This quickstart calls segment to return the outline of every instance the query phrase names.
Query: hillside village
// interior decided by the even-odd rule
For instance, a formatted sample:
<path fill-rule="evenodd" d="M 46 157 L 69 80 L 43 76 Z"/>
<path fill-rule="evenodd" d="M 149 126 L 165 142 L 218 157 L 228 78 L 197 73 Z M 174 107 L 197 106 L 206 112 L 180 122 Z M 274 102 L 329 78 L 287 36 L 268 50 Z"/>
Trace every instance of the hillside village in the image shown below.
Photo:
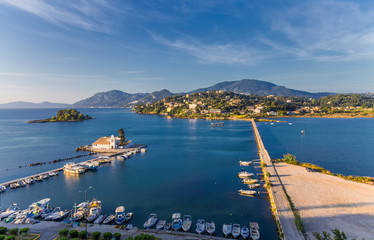
<path fill-rule="evenodd" d="M 374 98 L 357 94 L 343 94 L 333 95 L 317 99 L 301 97 L 290 97 L 269 95 L 265 96 L 238 94 L 221 90 L 219 91 L 209 91 L 190 94 L 172 96 L 151 104 L 141 104 L 134 106 L 133 110 L 138 113 L 147 114 L 157 114 L 180 118 L 240 118 L 298 116 L 303 115 L 312 116 L 319 116 L 335 114 L 356 114 L 372 116 L 373 112 Z"/>

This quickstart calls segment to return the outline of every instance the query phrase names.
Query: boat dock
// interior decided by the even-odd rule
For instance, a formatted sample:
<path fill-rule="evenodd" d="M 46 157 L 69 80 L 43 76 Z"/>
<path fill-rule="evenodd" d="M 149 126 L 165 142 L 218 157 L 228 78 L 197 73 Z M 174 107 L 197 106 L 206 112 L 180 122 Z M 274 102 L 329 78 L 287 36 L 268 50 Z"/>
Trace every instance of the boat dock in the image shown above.
<path fill-rule="evenodd" d="M 256 125 L 255 121 L 253 119 L 251 120 L 253 128 L 261 162 L 266 166 L 262 170 L 270 174 L 269 178 L 266 173 L 265 175 L 272 184 L 268 190 L 274 216 L 278 223 L 278 230 L 283 233 L 284 240 L 303 240 L 305 239 L 301 232 L 297 228 L 295 222 L 295 217 L 290 205 L 289 201 L 284 190 L 282 183 L 274 166 L 271 160 L 270 156 L 265 147 Z"/>
<path fill-rule="evenodd" d="M 24 180 L 28 178 L 34 178 L 41 175 L 47 174 L 51 172 L 58 172 L 63 171 L 63 167 L 59 167 L 61 168 L 52 169 L 45 172 L 40 173 L 24 177 L 9 181 L 2 183 L 0 183 L 0 186 L 4 186 L 8 187 L 13 183 Z M 130 148 L 122 149 L 122 151 L 118 151 L 116 152 L 106 156 L 107 158 L 111 158 L 122 154 L 136 150 L 139 150 L 147 146 L 145 145 L 137 145 L 135 146 Z M 79 164 L 83 164 L 91 161 L 95 161 L 98 160 L 104 162 L 108 162 L 108 160 L 107 159 L 103 159 L 102 156 L 96 158 L 87 160 L 85 161 L 79 162 Z"/>

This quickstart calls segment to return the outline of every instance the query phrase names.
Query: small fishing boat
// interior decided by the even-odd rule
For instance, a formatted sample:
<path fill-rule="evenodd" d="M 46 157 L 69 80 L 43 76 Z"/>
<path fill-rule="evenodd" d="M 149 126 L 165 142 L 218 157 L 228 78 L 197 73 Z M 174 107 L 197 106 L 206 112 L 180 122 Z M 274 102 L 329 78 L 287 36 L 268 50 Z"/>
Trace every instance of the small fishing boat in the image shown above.
<path fill-rule="evenodd" d="M 25 224 L 34 224 L 39 222 L 39 221 L 33 218 L 26 218 L 24 221 Z"/>
<path fill-rule="evenodd" d="M 123 223 L 124 223 L 125 219 L 125 208 L 124 206 L 120 206 L 116 208 L 115 213 L 116 214 L 115 219 L 115 223 L 119 225 Z"/>
<path fill-rule="evenodd" d="M 248 187 L 251 189 L 258 188 L 262 185 L 258 184 L 249 184 Z"/>
<path fill-rule="evenodd" d="M 51 211 L 53 212 L 44 217 L 44 220 L 49 221 L 53 220 L 53 217 L 57 216 L 57 215 L 61 210 L 61 208 L 59 207 L 55 207 L 53 211 Z"/>
<path fill-rule="evenodd" d="M 19 210 L 18 205 L 15 203 L 14 203 L 10 205 L 4 212 L 0 213 L 0 220 L 4 218 L 6 218 L 13 214 L 18 210 Z"/>
<path fill-rule="evenodd" d="M 289 125 L 293 125 L 294 124 L 290 122 Z"/>
<path fill-rule="evenodd" d="M 144 153 L 148 150 L 145 148 L 141 148 L 140 152 L 141 151 L 143 153 Z"/>
<path fill-rule="evenodd" d="M 156 226 L 157 220 L 158 222 L 157 214 L 153 213 L 151 215 L 150 213 L 149 219 L 145 222 L 143 226 L 145 229 L 150 228 L 152 228 L 155 224 Z"/>
<path fill-rule="evenodd" d="M 205 231 L 205 220 L 201 219 L 198 219 L 197 221 L 196 228 L 196 232 L 199 234 L 203 234 Z"/>
<path fill-rule="evenodd" d="M 181 229 L 182 225 L 181 213 L 173 213 L 172 216 L 172 226 L 173 230 L 178 231 Z"/>
<path fill-rule="evenodd" d="M 0 193 L 6 191 L 6 186 L 2 185 L 0 187 Z"/>
<path fill-rule="evenodd" d="M 241 236 L 243 239 L 247 239 L 248 238 L 250 233 L 248 227 L 245 226 L 241 228 Z"/>
<path fill-rule="evenodd" d="M 169 222 L 167 222 L 166 224 L 165 222 L 164 230 L 167 231 L 171 230 L 172 226 L 173 225 Z"/>
<path fill-rule="evenodd" d="M 232 235 L 234 238 L 240 237 L 239 236 L 241 232 L 241 229 L 239 224 L 233 224 Z"/>
<path fill-rule="evenodd" d="M 47 174 L 51 177 L 59 175 L 58 171 L 52 171 Z"/>
<path fill-rule="evenodd" d="M 253 190 L 246 190 L 240 189 L 239 192 L 239 194 L 248 196 L 252 196 L 257 194 L 257 191 Z"/>
<path fill-rule="evenodd" d="M 36 181 L 42 181 L 43 179 L 44 178 L 40 175 L 37 176 L 33 179 Z"/>
<path fill-rule="evenodd" d="M 16 183 L 11 183 L 10 186 L 11 189 L 14 189 L 18 187 Z"/>
<path fill-rule="evenodd" d="M 252 165 L 252 161 L 239 161 L 240 166 L 248 166 Z"/>
<path fill-rule="evenodd" d="M 50 198 L 46 198 L 36 202 L 32 203 L 28 208 L 28 212 L 26 216 L 30 218 L 37 218 L 41 216 L 41 214 L 45 212 L 49 207 Z"/>
<path fill-rule="evenodd" d="M 161 230 L 163 229 L 166 223 L 166 220 L 159 220 L 157 224 L 156 225 L 156 229 Z"/>
<path fill-rule="evenodd" d="M 27 183 L 23 180 L 21 180 L 17 182 L 19 187 L 24 187 L 26 184 Z"/>
<path fill-rule="evenodd" d="M 80 166 L 77 164 L 71 162 L 66 164 L 65 164 L 63 169 L 65 173 L 76 174 L 80 174 L 85 172 L 85 168 L 81 166 Z"/>
<path fill-rule="evenodd" d="M 238 177 L 241 178 L 250 178 L 254 176 L 254 174 L 252 173 L 250 173 L 244 170 L 240 170 L 242 171 L 238 173 Z"/>
<path fill-rule="evenodd" d="M 125 221 L 128 222 L 132 219 L 133 215 L 133 213 L 131 212 L 127 212 L 129 213 L 126 213 L 125 217 Z"/>
<path fill-rule="evenodd" d="M 191 215 L 184 215 L 183 220 L 182 227 L 183 231 L 187 232 L 191 229 L 192 223 L 192 219 Z"/>
<path fill-rule="evenodd" d="M 101 207 L 101 201 L 97 201 L 96 199 L 93 199 L 88 207 L 89 211 L 88 216 L 86 218 L 87 221 L 90 222 L 94 221 L 94 220 L 100 216 L 102 212 Z"/>
<path fill-rule="evenodd" d="M 71 221 L 78 221 L 80 220 L 87 214 L 88 210 L 89 202 L 83 202 L 78 205 L 74 204 L 71 214 L 71 217 L 68 219 Z"/>
<path fill-rule="evenodd" d="M 216 229 L 214 221 L 207 221 L 206 224 L 206 231 L 211 235 L 213 235 Z"/>
<path fill-rule="evenodd" d="M 48 179 L 49 177 L 49 175 L 47 174 L 43 174 L 42 177 L 44 179 Z"/>
<path fill-rule="evenodd" d="M 46 210 L 41 214 L 40 218 L 41 217 L 43 219 L 49 215 L 55 212 L 56 211 L 58 210 L 54 210 L 57 208 L 50 208 Z"/>
<path fill-rule="evenodd" d="M 126 154 L 123 154 L 119 156 L 123 158 L 123 159 L 127 159 L 130 158 L 130 155 Z"/>
<path fill-rule="evenodd" d="M 257 179 L 244 179 L 241 181 L 245 184 L 255 184 L 259 182 L 259 180 Z"/>
<path fill-rule="evenodd" d="M 31 185 L 29 184 L 34 184 L 35 181 L 31 178 L 26 178 L 25 181 L 25 183 Z"/>
<path fill-rule="evenodd" d="M 106 215 L 102 214 L 93 222 L 96 224 L 100 224 L 104 221 L 105 217 L 105 216 Z"/>
<path fill-rule="evenodd" d="M 99 166 L 90 162 L 86 162 L 88 163 L 85 163 L 81 165 L 79 165 L 87 169 L 88 170 L 97 170 L 98 167 Z"/>
<path fill-rule="evenodd" d="M 114 214 L 110 214 L 109 216 L 104 219 L 103 224 L 109 224 L 114 221 L 115 217 L 115 215 Z"/>
<path fill-rule="evenodd" d="M 260 239 L 259 226 L 257 222 L 249 222 L 250 228 L 250 235 L 253 240 L 256 240 Z"/>
<path fill-rule="evenodd" d="M 227 237 L 231 234 L 233 226 L 231 222 L 230 224 L 223 224 L 223 228 L 222 230 L 224 235 Z"/>
<path fill-rule="evenodd" d="M 52 219 L 54 221 L 58 221 L 64 219 L 67 215 L 68 217 L 69 211 L 70 210 L 63 210 L 65 211 L 60 211 L 55 214 Z"/>

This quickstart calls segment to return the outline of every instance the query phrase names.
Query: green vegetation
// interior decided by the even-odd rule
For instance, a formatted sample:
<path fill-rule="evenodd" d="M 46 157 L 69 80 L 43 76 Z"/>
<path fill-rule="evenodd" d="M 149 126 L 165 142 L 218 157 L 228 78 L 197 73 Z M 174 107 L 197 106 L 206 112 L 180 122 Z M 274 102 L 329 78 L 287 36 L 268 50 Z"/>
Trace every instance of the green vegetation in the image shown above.
<path fill-rule="evenodd" d="M 138 235 L 133 238 L 131 237 L 127 238 L 127 240 L 161 240 L 161 239 L 156 237 L 153 235 L 146 234 L 142 233 L 143 234 Z"/>
<path fill-rule="evenodd" d="M 283 156 L 283 159 L 276 159 L 275 162 L 284 162 L 289 164 L 296 165 L 311 169 L 316 172 L 318 172 L 330 175 L 339 177 L 344 179 L 362 183 L 373 184 L 374 184 L 374 179 L 369 177 L 360 176 L 356 176 L 348 175 L 350 176 L 345 176 L 341 174 L 332 173 L 332 172 L 325 169 L 316 165 L 309 163 L 305 163 L 297 161 L 295 156 L 291 154 L 288 153 Z"/>
<path fill-rule="evenodd" d="M 103 239 L 106 240 L 111 240 L 113 238 L 113 234 L 110 232 L 105 232 L 103 235 Z"/>
<path fill-rule="evenodd" d="M 321 116 L 328 115 L 359 116 L 374 117 L 374 110 L 373 112 L 374 101 L 373 97 L 356 94 L 341 94 L 324 97 L 320 99 L 316 99 L 301 97 L 268 96 L 246 95 L 223 91 L 209 91 L 204 92 L 182 95 L 171 96 L 157 102 L 150 104 L 139 104 L 133 107 L 134 111 L 141 114 L 154 114 L 165 115 L 178 118 L 231 119 L 231 118 L 240 119 L 256 118 L 276 116 L 276 117 L 302 115 L 303 116 Z"/>
<path fill-rule="evenodd" d="M 101 232 L 97 231 L 92 233 L 92 237 L 94 240 L 98 240 L 100 238 Z"/>
<path fill-rule="evenodd" d="M 5 227 L 0 227 L 0 234 L 5 234 L 7 232 L 7 228 Z"/>
<path fill-rule="evenodd" d="M 59 231 L 58 234 L 60 237 L 63 237 L 68 235 L 69 231 L 68 229 L 63 229 Z"/>
<path fill-rule="evenodd" d="M 120 240 L 121 236 L 121 234 L 119 233 L 114 233 L 114 236 L 115 240 Z"/>
<path fill-rule="evenodd" d="M 12 228 L 14 229 L 9 229 L 8 232 L 9 234 L 14 235 L 18 235 L 19 229 L 17 228 Z"/>
<path fill-rule="evenodd" d="M 86 120 L 93 119 L 92 117 L 88 115 L 84 115 L 75 109 L 63 109 L 58 111 L 56 115 L 57 116 L 52 116 L 51 118 L 39 120 L 28 121 L 28 123 L 34 123 L 53 122 L 68 122 L 81 121 Z"/>
<path fill-rule="evenodd" d="M 4 240 L 6 236 L 4 235 L 0 235 L 0 240 Z"/>
<path fill-rule="evenodd" d="M 320 233 L 316 232 L 313 233 L 313 237 L 314 236 L 316 240 L 346 240 L 348 239 L 343 231 L 340 231 L 340 230 L 336 228 L 330 231 L 333 233 L 333 237 L 331 237 L 330 233 L 324 231 L 323 230 L 322 235 Z"/>
<path fill-rule="evenodd" d="M 88 234 L 87 231 L 83 230 L 84 231 L 80 231 L 78 234 L 79 239 L 86 239 Z"/>
<path fill-rule="evenodd" d="M 27 234 L 28 233 L 30 229 L 27 227 L 25 228 L 23 228 L 19 230 L 19 234 L 22 235 L 23 234 Z"/>
<path fill-rule="evenodd" d="M 125 140 L 125 134 L 123 128 L 120 128 L 118 131 L 119 136 L 120 140 L 119 144 L 120 146 L 124 146 Z"/>
<path fill-rule="evenodd" d="M 16 239 L 16 235 L 10 235 L 4 238 L 6 239 L 3 240 L 15 240 Z"/>
<path fill-rule="evenodd" d="M 69 231 L 69 236 L 70 238 L 74 238 L 78 237 L 78 231 L 74 229 Z"/>

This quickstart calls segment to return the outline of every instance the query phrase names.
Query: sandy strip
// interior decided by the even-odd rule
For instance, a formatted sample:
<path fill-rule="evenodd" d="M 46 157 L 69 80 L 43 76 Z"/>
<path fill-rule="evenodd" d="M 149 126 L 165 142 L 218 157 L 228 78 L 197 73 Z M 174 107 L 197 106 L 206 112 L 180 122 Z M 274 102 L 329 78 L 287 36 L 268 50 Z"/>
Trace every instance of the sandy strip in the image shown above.
<path fill-rule="evenodd" d="M 290 165 L 283 163 L 274 164 L 282 181 L 296 208 L 300 210 L 301 217 L 305 224 L 305 230 L 311 237 L 313 232 L 329 231 L 336 227 L 340 230 L 344 231 L 349 239 L 353 238 L 360 239 L 374 239 L 374 186 L 355 182 L 324 174 L 313 172 L 308 172 L 305 168 L 298 166 Z"/>

